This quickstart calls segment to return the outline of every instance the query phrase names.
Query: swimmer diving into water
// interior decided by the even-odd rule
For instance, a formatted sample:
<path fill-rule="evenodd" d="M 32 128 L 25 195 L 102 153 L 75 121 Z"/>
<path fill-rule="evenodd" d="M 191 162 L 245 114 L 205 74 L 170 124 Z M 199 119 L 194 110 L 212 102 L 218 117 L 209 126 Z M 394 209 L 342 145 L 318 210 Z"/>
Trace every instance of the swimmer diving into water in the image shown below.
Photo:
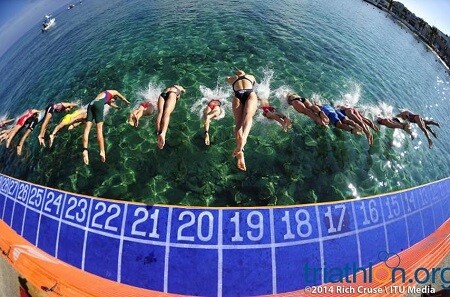
<path fill-rule="evenodd" d="M 112 107 L 116 109 L 120 109 L 116 103 L 116 99 L 119 99 L 123 101 L 128 105 L 131 103 L 121 94 L 115 90 L 105 90 L 97 95 L 95 99 L 89 103 L 87 110 L 87 119 L 85 128 L 82 140 L 83 152 L 82 150 L 83 162 L 87 165 L 89 165 L 88 143 L 89 139 L 90 130 L 94 121 L 96 122 L 97 138 L 98 143 L 100 152 L 99 152 L 101 161 L 106 163 L 106 155 L 105 150 L 103 133 L 104 109 L 104 105 L 107 104 Z"/>
<path fill-rule="evenodd" d="M 31 133 L 38 124 L 42 123 L 45 117 L 46 111 L 44 110 L 40 110 L 39 112 L 34 114 L 26 120 L 23 127 L 27 127 L 25 132 L 21 138 L 18 145 L 17 146 L 16 150 L 18 155 L 20 156 L 22 154 L 22 150 L 25 142 Z"/>
<path fill-rule="evenodd" d="M 154 107 L 152 103 L 148 101 L 139 104 L 138 108 L 137 108 L 131 113 L 130 113 L 128 121 L 129 124 L 134 127 L 138 127 L 140 118 L 143 116 L 150 116 L 154 111 Z"/>
<path fill-rule="evenodd" d="M 253 87 L 256 84 L 255 76 L 247 74 L 241 70 L 237 70 L 235 75 L 227 77 L 226 80 L 232 87 L 234 94 L 232 105 L 235 121 L 235 129 L 236 147 L 232 155 L 237 159 L 237 168 L 243 171 L 246 171 L 246 167 L 244 155 L 244 150 L 250 131 L 255 113 L 257 109 L 257 97 Z"/>
<path fill-rule="evenodd" d="M 402 123 L 399 119 L 395 117 L 391 118 L 385 118 L 378 116 L 376 121 L 379 125 L 383 125 L 389 128 L 394 129 L 399 129 L 403 130 L 409 134 L 413 141 L 415 137 L 412 133 L 410 125 L 408 122 Z"/>
<path fill-rule="evenodd" d="M 436 139 L 438 135 L 434 132 L 429 125 L 434 125 L 438 127 L 440 127 L 439 123 L 435 122 L 431 120 L 427 120 L 420 116 L 409 111 L 405 110 L 396 116 L 402 118 L 403 120 L 407 120 L 411 123 L 414 123 L 418 125 L 425 135 L 428 141 L 429 147 L 430 148 L 432 147 L 433 143 L 428 133 L 428 130 Z"/>
<path fill-rule="evenodd" d="M 44 139 L 47 127 L 54 113 L 56 113 L 69 112 L 73 107 L 77 106 L 77 103 L 61 102 L 59 103 L 51 103 L 46 107 L 45 114 L 44 122 L 42 124 L 41 128 L 40 133 L 38 136 L 39 144 L 45 147 L 45 141 Z"/>
<path fill-rule="evenodd" d="M 205 145 L 210 145 L 210 142 L 209 131 L 211 120 L 218 117 L 222 114 L 222 101 L 219 99 L 213 99 L 208 102 L 208 103 L 204 109 L 203 113 L 204 133 Z"/>
<path fill-rule="evenodd" d="M 343 114 L 339 111 L 334 109 L 332 106 L 328 105 L 318 105 L 325 114 L 329 119 L 331 124 L 332 124 L 337 128 L 350 132 L 356 135 L 362 132 L 362 128 L 356 123 L 353 121 L 349 119 Z"/>
<path fill-rule="evenodd" d="M 283 114 L 277 111 L 275 107 L 271 106 L 268 100 L 266 99 L 261 99 L 260 108 L 261 108 L 263 112 L 263 116 L 271 120 L 275 120 L 276 121 L 282 126 L 284 131 L 287 132 L 292 126 L 292 124 L 290 120 Z"/>
<path fill-rule="evenodd" d="M 373 136 L 371 132 L 370 131 L 369 127 L 373 129 L 374 131 L 378 132 L 379 128 L 375 126 L 375 124 L 370 120 L 363 115 L 356 109 L 353 107 L 343 106 L 339 106 L 339 111 L 346 116 L 351 120 L 358 124 L 362 129 L 368 140 L 370 146 L 371 145 L 373 144 Z"/>
<path fill-rule="evenodd" d="M 157 145 L 159 149 L 163 149 L 165 144 L 166 135 L 168 128 L 170 120 L 170 116 L 174 109 L 177 101 L 180 98 L 181 92 L 187 92 L 182 86 L 178 85 L 174 85 L 165 89 L 160 95 L 157 102 L 158 113 L 156 121 L 157 137 Z"/>
<path fill-rule="evenodd" d="M 87 113 L 86 109 L 82 108 L 78 109 L 71 113 L 64 116 L 60 123 L 55 127 L 52 133 L 49 137 L 49 147 L 52 147 L 55 138 L 57 133 L 63 128 L 68 125 L 68 130 L 72 130 L 73 128 L 78 126 L 85 122 L 87 117 Z"/>
<path fill-rule="evenodd" d="M 309 117 L 319 125 L 324 126 L 328 126 L 329 122 L 328 118 L 318 105 L 311 103 L 308 99 L 298 95 L 294 93 L 288 93 L 286 98 L 289 105 L 292 105 L 295 110 L 299 113 L 305 114 Z"/>
<path fill-rule="evenodd" d="M 40 111 L 35 109 L 28 109 L 25 113 L 21 115 L 17 121 L 15 126 L 8 131 L 6 138 L 6 146 L 8 149 L 12 140 L 19 131 L 25 124 L 28 119 L 32 117 L 37 115 Z"/>

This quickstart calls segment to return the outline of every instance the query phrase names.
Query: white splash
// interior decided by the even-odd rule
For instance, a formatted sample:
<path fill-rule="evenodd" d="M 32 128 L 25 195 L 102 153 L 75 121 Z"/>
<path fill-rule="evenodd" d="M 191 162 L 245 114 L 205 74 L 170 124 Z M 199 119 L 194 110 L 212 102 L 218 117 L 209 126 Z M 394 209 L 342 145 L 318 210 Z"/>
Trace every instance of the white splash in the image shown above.
<path fill-rule="evenodd" d="M 155 83 L 149 82 L 146 88 L 138 90 L 136 94 L 137 96 L 142 98 L 142 99 L 147 102 L 151 102 L 156 108 L 158 98 L 161 92 L 164 88 L 164 86 Z M 137 108 L 141 102 L 137 101 L 139 102 L 136 102 L 134 108 Z"/>
<path fill-rule="evenodd" d="M 202 98 L 201 98 L 194 102 L 190 109 L 191 112 L 197 114 L 201 120 L 203 117 L 203 111 L 206 106 L 210 100 L 216 99 L 220 99 L 222 103 L 222 113 L 214 119 L 221 119 L 225 117 L 226 111 L 232 111 L 232 105 L 231 101 L 232 99 L 232 95 L 229 90 L 228 86 L 225 87 L 217 85 L 215 89 L 211 89 L 207 87 L 201 85 L 199 88 L 202 94 Z"/>
<path fill-rule="evenodd" d="M 270 69 L 267 68 L 263 70 L 263 77 L 260 83 L 256 85 L 255 90 L 259 99 L 266 100 L 268 100 L 270 96 L 271 91 L 270 90 L 270 83 L 273 77 L 274 73 L 274 71 Z"/>
<path fill-rule="evenodd" d="M 349 85 L 350 85 L 349 90 L 345 93 L 344 93 L 340 99 L 340 100 L 335 101 L 334 104 L 336 106 L 348 106 L 353 107 L 357 105 L 360 100 L 361 96 L 362 89 L 361 85 L 355 82 L 350 82 Z"/>

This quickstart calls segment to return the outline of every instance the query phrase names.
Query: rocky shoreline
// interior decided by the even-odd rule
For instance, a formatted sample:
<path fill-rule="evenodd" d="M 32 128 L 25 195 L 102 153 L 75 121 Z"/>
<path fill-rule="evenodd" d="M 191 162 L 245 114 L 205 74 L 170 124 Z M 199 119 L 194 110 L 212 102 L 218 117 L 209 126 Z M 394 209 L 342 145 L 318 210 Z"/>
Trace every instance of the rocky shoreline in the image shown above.
<path fill-rule="evenodd" d="M 430 25 L 422 19 L 411 12 L 400 2 L 389 0 L 362 0 L 365 2 L 372 5 L 385 12 L 399 25 L 407 29 L 431 51 L 434 53 L 437 58 L 436 60 L 443 64 L 449 74 L 450 74 L 450 38 L 445 34 L 435 27 Z"/>

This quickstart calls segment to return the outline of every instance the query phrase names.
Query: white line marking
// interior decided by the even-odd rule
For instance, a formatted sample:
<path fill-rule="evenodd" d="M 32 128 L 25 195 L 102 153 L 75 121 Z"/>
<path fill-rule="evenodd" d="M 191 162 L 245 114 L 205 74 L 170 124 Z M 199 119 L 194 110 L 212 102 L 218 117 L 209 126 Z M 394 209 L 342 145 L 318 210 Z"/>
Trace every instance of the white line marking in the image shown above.
<path fill-rule="evenodd" d="M 275 238 L 274 219 L 273 208 L 269 208 L 269 216 L 270 220 L 269 221 L 270 225 L 271 251 L 272 271 L 272 294 L 277 294 L 277 270 L 276 259 Z"/>
<path fill-rule="evenodd" d="M 31 186 L 28 185 L 30 190 L 28 191 L 26 200 L 25 205 L 25 208 L 22 222 L 22 226 L 20 235 L 23 237 L 24 228 L 25 224 L 25 220 L 28 208 L 27 206 L 26 208 L 26 206 L 28 203 L 28 202 L 30 195 L 31 190 Z"/>
<path fill-rule="evenodd" d="M 318 232 L 318 239 L 320 252 L 320 256 L 321 274 L 321 283 L 324 284 L 324 271 L 325 267 L 324 256 L 323 245 L 322 232 L 321 227 L 319 210 L 317 204 L 315 207 L 316 212 L 316 216 Z"/>
<path fill-rule="evenodd" d="M 85 260 L 86 256 L 87 240 L 89 230 L 90 218 L 91 211 L 92 209 L 93 199 L 89 199 L 90 201 L 89 208 L 86 221 L 84 239 L 83 243 L 82 258 L 81 269 L 84 270 L 85 270 Z M 85 198 L 80 198 L 83 199 Z M 79 201 L 78 199 L 77 201 Z"/>
<path fill-rule="evenodd" d="M 422 229 L 422 234 L 423 234 L 422 238 L 425 238 L 425 231 L 423 219 L 422 210 L 422 208 L 420 209 L 421 211 L 419 212 L 420 214 L 420 218 Z M 422 198 L 423 200 L 423 197 Z"/>
<path fill-rule="evenodd" d="M 55 253 L 55 257 L 58 258 L 59 248 L 59 241 L 61 229 L 62 220 L 62 216 L 64 212 L 65 201 L 67 196 L 67 194 L 63 193 L 64 195 L 61 202 L 62 203 L 60 207 L 60 216 L 58 220 L 58 225 L 56 241 Z"/>
<path fill-rule="evenodd" d="M 355 228 L 355 232 L 357 244 L 358 260 L 359 267 L 362 267 L 361 250 L 361 246 L 360 242 L 359 233 L 355 208 L 354 204 L 356 202 L 353 202 L 352 204 L 351 202 L 352 208 L 353 220 Z M 364 201 L 359 201 L 362 203 L 364 203 Z"/>
<path fill-rule="evenodd" d="M 223 210 L 219 208 L 218 213 L 218 243 L 217 247 L 218 251 L 218 276 L 217 295 L 219 297 L 221 297 L 223 293 L 223 240 Z"/>
<path fill-rule="evenodd" d="M 44 188 L 44 191 L 41 202 L 41 206 L 39 212 L 39 217 L 37 226 L 37 230 L 36 237 L 35 246 L 39 247 L 38 243 L 39 243 L 40 228 L 41 218 L 43 214 L 42 208 L 43 209 L 45 203 L 45 199 L 47 191 L 47 188 Z M 31 187 L 30 190 L 31 192 Z M 30 209 L 32 209 L 31 207 Z"/>
<path fill-rule="evenodd" d="M 169 263 L 170 243 L 171 228 L 172 220 L 172 216 L 173 208 L 169 207 L 167 223 L 167 229 L 165 246 L 164 273 L 164 288 L 163 292 L 167 293 L 168 291 L 168 287 L 169 267 Z"/>
<path fill-rule="evenodd" d="M 87 230 L 91 233 L 102 235 L 106 237 L 112 238 L 120 240 L 121 238 L 119 234 L 113 233 L 108 233 L 104 231 L 85 227 L 73 222 L 62 220 L 63 223 L 81 230 Z M 263 248 L 265 249 L 273 247 L 270 242 L 265 244 L 258 244 L 238 245 L 234 244 L 230 245 L 223 245 L 221 249 L 234 249 L 238 250 L 243 249 L 259 249 Z M 211 249 L 217 249 L 217 245 L 207 244 L 176 243 L 169 243 L 169 247 L 186 248 Z M 300 245 L 311 243 L 320 242 L 319 238 L 313 238 L 297 241 L 291 241 L 276 243 L 274 244 L 275 248 Z M 123 239 L 127 241 L 159 246 L 167 246 L 166 242 L 152 240 L 150 239 L 129 237 L 124 235 Z M 357 233 L 354 230 L 346 232 L 322 237 L 322 242 L 325 240 L 330 240 L 353 235 Z M 385 224 L 383 223 L 379 223 L 359 230 L 359 233 L 375 229 Z M 29 207 L 29 209 L 46 217 L 58 220 L 58 218 L 43 211 L 39 211 Z M 406 219 L 404 215 L 388 221 L 386 224 L 390 224 L 400 220 Z M 420 209 L 405 215 L 410 217 L 420 211 Z M 429 205 L 423 209 L 434 206 L 434 205 Z"/>
<path fill-rule="evenodd" d="M 122 263 L 123 245 L 125 229 L 126 225 L 125 227 L 127 212 L 128 204 L 125 203 L 124 206 L 124 210 L 122 222 L 121 226 L 120 237 L 120 241 L 118 254 L 117 277 L 117 282 L 121 282 Z"/>
<path fill-rule="evenodd" d="M 406 196 L 400 196 L 400 200 L 401 199 L 404 212 L 403 218 L 404 218 L 406 228 L 406 232 L 408 244 L 408 247 L 410 247 L 409 227 L 408 225 L 405 204 L 405 200 L 407 201 L 406 203 L 409 203 L 408 197 Z M 404 199 L 402 199 L 403 197 Z"/>
<path fill-rule="evenodd" d="M 382 201 L 380 201 L 380 207 L 382 215 L 383 220 L 383 224 L 385 239 L 386 252 L 389 254 L 390 253 L 389 246 L 388 234 L 387 230 L 386 221 L 384 213 Z"/>
<path fill-rule="evenodd" d="M 11 197 L 11 200 L 13 200 L 13 206 L 12 211 L 10 225 L 12 229 L 13 224 L 15 211 L 16 201 L 16 196 L 18 195 L 14 196 L 14 199 L 13 196 L 9 196 Z"/>

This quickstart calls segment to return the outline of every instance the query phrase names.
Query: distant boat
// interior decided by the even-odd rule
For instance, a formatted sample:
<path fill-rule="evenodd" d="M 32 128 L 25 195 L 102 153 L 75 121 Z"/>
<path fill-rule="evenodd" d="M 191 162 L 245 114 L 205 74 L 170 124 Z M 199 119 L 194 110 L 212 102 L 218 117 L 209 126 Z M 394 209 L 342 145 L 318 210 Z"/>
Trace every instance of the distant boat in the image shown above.
<path fill-rule="evenodd" d="M 70 4 L 68 7 L 68 9 L 71 9 L 75 7 L 75 5 L 74 4 Z"/>
<path fill-rule="evenodd" d="M 44 17 L 44 21 L 42 25 L 42 32 L 48 31 L 49 29 L 55 25 L 56 20 L 55 18 L 50 16 L 51 15 L 47 15 Z"/>

